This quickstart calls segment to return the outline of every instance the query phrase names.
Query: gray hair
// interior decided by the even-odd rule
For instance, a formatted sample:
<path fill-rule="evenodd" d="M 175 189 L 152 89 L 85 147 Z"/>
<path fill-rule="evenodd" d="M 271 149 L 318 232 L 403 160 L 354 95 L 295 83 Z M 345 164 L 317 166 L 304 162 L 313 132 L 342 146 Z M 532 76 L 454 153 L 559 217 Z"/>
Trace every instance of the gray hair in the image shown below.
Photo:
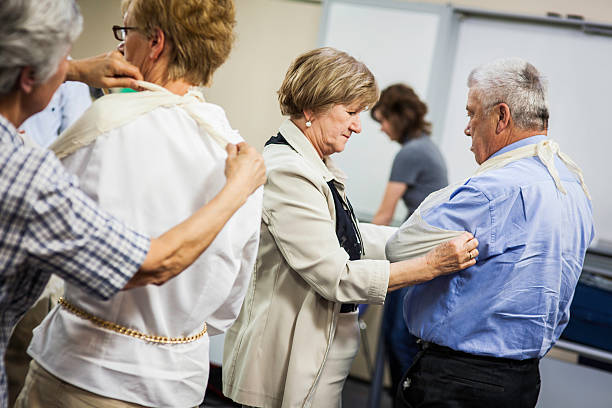
<path fill-rule="evenodd" d="M 547 85 L 545 79 L 533 65 L 520 58 L 508 58 L 494 61 L 476 68 L 470 73 L 467 83 L 469 88 L 477 91 L 480 100 L 487 113 L 497 104 L 502 102 L 507 104 L 516 127 L 523 130 L 546 130 L 548 126 L 549 112 L 547 96 Z"/>
<path fill-rule="evenodd" d="M 56 72 L 61 61 L 82 30 L 82 17 L 75 0 L 0 0 L 0 96 L 5 95 L 13 90 L 21 69 L 28 66 L 33 69 L 36 82 L 43 83 Z"/>

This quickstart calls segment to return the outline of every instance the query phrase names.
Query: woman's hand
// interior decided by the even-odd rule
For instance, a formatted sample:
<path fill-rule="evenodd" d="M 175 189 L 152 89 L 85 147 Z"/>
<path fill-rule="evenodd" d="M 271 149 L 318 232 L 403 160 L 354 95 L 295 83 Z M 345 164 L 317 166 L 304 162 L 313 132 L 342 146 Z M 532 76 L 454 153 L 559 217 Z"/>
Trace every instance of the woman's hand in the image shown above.
<path fill-rule="evenodd" d="M 263 158 L 256 150 L 245 142 L 242 142 L 236 145 L 229 143 L 226 147 L 227 155 L 225 173 L 227 180 L 228 187 L 231 186 L 245 193 L 245 199 L 266 181 L 266 171 Z"/>
<path fill-rule="evenodd" d="M 431 267 L 435 277 L 447 274 L 470 267 L 476 263 L 476 258 L 478 255 L 478 241 L 470 232 L 464 232 L 461 236 L 440 244 L 425 255 L 426 262 Z"/>
<path fill-rule="evenodd" d="M 438 245 L 423 256 L 402 261 L 391 263 L 390 268 L 389 283 L 388 290 L 391 291 L 399 289 L 406 286 L 420 284 L 431 280 L 439 276 L 452 273 L 466 268 L 475 264 L 478 253 L 477 247 L 478 243 L 477 239 L 469 232 L 464 232 L 463 234 L 453 239 Z"/>
<path fill-rule="evenodd" d="M 69 66 L 65 80 L 78 81 L 83 82 L 93 87 L 102 88 L 124 87 L 138 90 L 136 80 L 143 80 L 143 77 L 138 68 L 126 61 L 120 52 L 115 50 L 111 52 L 88 58 L 76 60 L 69 60 Z"/>

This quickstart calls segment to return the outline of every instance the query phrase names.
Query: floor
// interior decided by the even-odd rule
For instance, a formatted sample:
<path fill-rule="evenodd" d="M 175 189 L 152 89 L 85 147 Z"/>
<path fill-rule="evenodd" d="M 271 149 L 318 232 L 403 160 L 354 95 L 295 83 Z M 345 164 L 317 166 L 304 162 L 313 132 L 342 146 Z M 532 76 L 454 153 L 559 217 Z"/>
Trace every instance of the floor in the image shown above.
<path fill-rule="evenodd" d="M 343 393 L 343 408 L 366 408 L 367 406 L 369 387 L 370 384 L 357 379 L 353 379 L 349 377 L 345 385 Z M 213 407 L 228 408 L 241 407 L 239 405 L 219 397 L 215 391 L 208 389 L 205 400 L 201 407 Z M 382 396 L 381 403 L 378 408 L 392 408 L 392 401 L 389 393 L 385 391 Z"/>

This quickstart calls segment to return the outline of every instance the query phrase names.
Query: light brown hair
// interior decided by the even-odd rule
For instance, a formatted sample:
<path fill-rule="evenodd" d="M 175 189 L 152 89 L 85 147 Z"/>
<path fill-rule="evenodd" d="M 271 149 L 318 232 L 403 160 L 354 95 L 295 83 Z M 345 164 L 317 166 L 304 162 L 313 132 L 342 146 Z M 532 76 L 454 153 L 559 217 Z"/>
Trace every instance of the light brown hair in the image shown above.
<path fill-rule="evenodd" d="M 123 0 L 121 8 L 124 15 L 130 9 L 136 26 L 142 30 L 145 35 L 151 35 L 156 27 L 164 33 L 166 42 L 170 44 L 168 48 L 169 56 L 168 76 L 170 80 L 182 79 L 194 84 L 205 85 L 209 84 L 215 70 L 224 63 L 229 55 L 234 40 L 235 10 L 233 0 Z"/>
<path fill-rule="evenodd" d="M 295 59 L 289 68 L 278 92 L 278 96 L 281 113 L 293 117 L 300 117 L 306 109 L 318 113 L 326 111 L 336 104 L 350 105 L 357 102 L 362 109 L 372 105 L 377 101 L 379 92 L 375 78 L 366 65 L 346 53 L 330 47 L 323 47 L 302 54 Z"/>

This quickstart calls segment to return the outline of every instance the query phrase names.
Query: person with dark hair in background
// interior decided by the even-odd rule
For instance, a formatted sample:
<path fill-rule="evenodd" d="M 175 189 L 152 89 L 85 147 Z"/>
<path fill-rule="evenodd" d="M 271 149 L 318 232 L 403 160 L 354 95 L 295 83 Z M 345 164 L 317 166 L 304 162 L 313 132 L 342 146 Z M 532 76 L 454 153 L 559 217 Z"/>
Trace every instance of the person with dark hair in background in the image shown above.
<path fill-rule="evenodd" d="M 400 144 L 401 148 L 394 159 L 390 176 L 382 202 L 372 221 L 373 224 L 387 225 L 391 222 L 399 199 L 402 199 L 408 211 L 407 218 L 427 195 L 447 185 L 447 171 L 444 159 L 437 146 L 430 138 L 431 124 L 425 119 L 428 109 L 411 87 L 404 84 L 394 84 L 383 90 L 379 100 L 371 111 L 372 118 L 381 124 L 381 129 L 392 140 Z M 389 363 L 392 384 L 391 391 L 394 396 L 403 374 L 408 368 L 418 349 L 416 338 L 409 333 L 403 318 L 403 300 L 407 287 L 388 294 L 385 305 L 381 330 L 383 334 L 385 353 Z"/>
<path fill-rule="evenodd" d="M 371 113 L 372 118 L 381 124 L 381 129 L 391 140 L 400 144 L 401 148 L 394 159 L 391 172 L 382 202 L 374 217 L 372 223 L 380 225 L 389 225 L 392 220 L 398 201 L 402 199 L 407 209 L 407 218 L 430 193 L 448 185 L 446 164 L 443 157 L 435 143 L 430 139 L 431 129 L 431 124 L 425 119 L 428 109 L 426 104 L 421 100 L 411 87 L 403 84 L 394 84 L 383 90 L 377 104 L 372 108 Z"/>

